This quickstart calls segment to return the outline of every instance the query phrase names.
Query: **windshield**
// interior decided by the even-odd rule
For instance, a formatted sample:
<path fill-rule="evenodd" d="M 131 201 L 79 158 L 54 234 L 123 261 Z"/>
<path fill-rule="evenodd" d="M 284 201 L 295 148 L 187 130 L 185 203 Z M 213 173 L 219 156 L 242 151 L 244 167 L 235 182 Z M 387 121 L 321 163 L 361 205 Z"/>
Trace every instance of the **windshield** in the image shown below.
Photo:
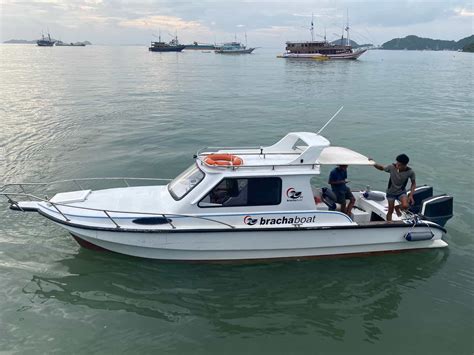
<path fill-rule="evenodd" d="M 196 186 L 201 182 L 205 175 L 195 164 L 194 164 L 187 169 L 178 176 L 168 185 L 168 189 L 173 198 L 177 200 L 181 199 Z"/>

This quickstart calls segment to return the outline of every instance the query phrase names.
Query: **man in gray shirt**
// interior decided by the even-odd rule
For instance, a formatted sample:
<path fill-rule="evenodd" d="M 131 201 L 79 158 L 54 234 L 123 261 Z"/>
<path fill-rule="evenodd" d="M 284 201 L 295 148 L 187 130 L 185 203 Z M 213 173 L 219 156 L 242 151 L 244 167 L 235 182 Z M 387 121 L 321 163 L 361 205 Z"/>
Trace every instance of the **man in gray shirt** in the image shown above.
<path fill-rule="evenodd" d="M 416 180 L 415 172 L 409 167 L 407 165 L 409 161 L 409 157 L 405 154 L 401 154 L 396 157 L 396 163 L 385 166 L 375 163 L 374 167 L 379 170 L 388 172 L 390 175 L 386 196 L 388 201 L 388 210 L 386 218 L 387 221 L 391 221 L 395 203 L 395 199 L 399 201 L 403 210 L 407 210 L 410 204 L 414 204 L 413 196 L 416 185 Z M 409 179 L 411 180 L 411 192 L 408 198 L 407 196 L 406 187 Z M 395 209 L 398 216 L 401 215 L 399 208 Z"/>

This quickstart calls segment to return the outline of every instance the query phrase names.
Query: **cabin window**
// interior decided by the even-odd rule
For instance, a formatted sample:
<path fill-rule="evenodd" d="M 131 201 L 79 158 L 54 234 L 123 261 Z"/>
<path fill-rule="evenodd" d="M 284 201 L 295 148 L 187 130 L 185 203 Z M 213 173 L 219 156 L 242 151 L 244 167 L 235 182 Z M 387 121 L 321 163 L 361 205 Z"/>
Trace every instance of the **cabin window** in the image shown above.
<path fill-rule="evenodd" d="M 276 177 L 265 177 L 263 178 L 225 178 L 214 187 L 198 204 L 199 207 L 227 207 L 250 206 L 277 205 L 281 203 L 281 196 L 282 182 L 280 178 Z"/>
<path fill-rule="evenodd" d="M 205 174 L 194 164 L 187 169 L 178 176 L 168 185 L 168 189 L 172 197 L 176 200 L 180 200 L 185 196 L 204 179 Z"/>

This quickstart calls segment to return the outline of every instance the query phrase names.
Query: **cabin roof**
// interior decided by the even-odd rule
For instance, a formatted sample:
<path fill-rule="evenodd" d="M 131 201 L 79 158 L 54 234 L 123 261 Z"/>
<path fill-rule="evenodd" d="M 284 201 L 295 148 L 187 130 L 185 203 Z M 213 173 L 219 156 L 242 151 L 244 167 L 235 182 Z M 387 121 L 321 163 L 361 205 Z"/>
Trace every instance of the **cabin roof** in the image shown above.
<path fill-rule="evenodd" d="M 244 148 L 223 148 L 211 147 L 205 148 L 197 153 L 196 157 L 198 163 L 202 169 L 209 173 L 226 171 L 228 170 L 235 171 L 258 172 L 267 174 L 269 170 L 280 173 L 305 174 L 319 174 L 319 167 L 321 164 L 336 165 L 342 164 L 347 165 L 373 165 L 373 162 L 363 155 L 347 148 L 339 147 L 331 147 L 329 140 L 318 134 L 310 132 L 290 132 L 285 136 L 273 145 L 267 146 Z M 206 164 L 206 158 L 212 154 L 231 154 L 240 157 L 243 161 L 242 165 L 234 166 L 217 166 Z"/>

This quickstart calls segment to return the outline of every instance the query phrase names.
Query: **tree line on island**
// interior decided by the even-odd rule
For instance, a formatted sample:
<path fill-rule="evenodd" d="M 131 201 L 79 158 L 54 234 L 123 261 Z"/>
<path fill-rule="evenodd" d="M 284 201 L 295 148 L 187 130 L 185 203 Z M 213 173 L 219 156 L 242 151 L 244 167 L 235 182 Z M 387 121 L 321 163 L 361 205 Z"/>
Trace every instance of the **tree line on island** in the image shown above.
<path fill-rule="evenodd" d="M 382 44 L 381 49 L 392 50 L 449 50 L 456 51 L 460 50 L 466 52 L 474 52 L 474 35 L 468 36 L 458 41 L 450 40 L 452 41 L 418 37 L 414 35 L 410 35 L 403 38 L 396 38 Z"/>

